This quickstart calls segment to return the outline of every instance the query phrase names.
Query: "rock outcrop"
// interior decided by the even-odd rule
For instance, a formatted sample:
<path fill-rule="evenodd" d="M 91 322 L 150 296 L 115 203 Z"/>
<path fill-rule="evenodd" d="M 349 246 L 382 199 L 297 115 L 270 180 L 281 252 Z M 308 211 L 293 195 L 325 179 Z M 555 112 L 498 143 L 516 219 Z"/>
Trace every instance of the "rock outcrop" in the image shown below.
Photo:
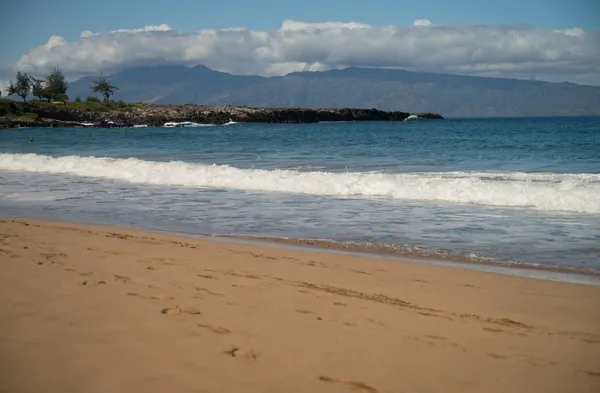
<path fill-rule="evenodd" d="M 0 127 L 74 127 L 79 126 L 114 127 L 130 127 L 136 125 L 161 126 L 168 122 L 191 122 L 205 124 L 221 124 L 232 122 L 289 123 L 305 123 L 347 121 L 399 121 L 406 120 L 412 114 L 405 112 L 395 111 L 391 112 L 372 109 L 354 109 L 350 108 L 338 109 L 282 108 L 257 108 L 230 106 L 165 105 L 137 104 L 126 104 L 120 108 L 111 109 L 100 107 L 90 109 L 80 106 L 40 104 L 35 103 L 27 105 L 27 112 L 37 115 L 37 119 L 17 117 L 5 118 L 0 123 Z M 431 113 L 416 114 L 419 118 L 432 119 L 443 119 L 442 115 Z"/>

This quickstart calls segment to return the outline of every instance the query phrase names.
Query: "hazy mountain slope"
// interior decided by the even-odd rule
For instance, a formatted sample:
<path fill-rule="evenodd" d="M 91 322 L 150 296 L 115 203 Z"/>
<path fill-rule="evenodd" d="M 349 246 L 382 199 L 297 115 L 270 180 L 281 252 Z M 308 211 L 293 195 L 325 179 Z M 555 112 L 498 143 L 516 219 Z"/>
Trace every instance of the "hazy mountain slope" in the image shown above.
<path fill-rule="evenodd" d="M 130 102 L 150 102 L 172 104 L 200 103 L 209 99 L 214 95 L 219 93 L 224 89 L 241 89 L 253 83 L 261 82 L 264 78 L 256 76 L 237 76 L 212 70 L 200 65 L 195 67 L 177 66 L 150 66 L 130 68 L 109 76 L 110 83 L 119 87 L 112 99 Z M 90 92 L 91 82 L 97 77 L 85 77 L 69 84 L 68 94 L 72 100 L 78 95 L 83 99 L 90 95 L 101 96 Z"/>
<path fill-rule="evenodd" d="M 600 115 L 600 87 L 510 79 L 490 78 L 363 68 L 352 68 L 322 72 L 299 72 L 280 77 L 236 76 L 211 70 L 202 66 L 190 68 L 182 66 L 134 67 L 110 76 L 110 81 L 121 88 L 113 98 L 132 102 L 142 101 L 169 104 L 193 103 L 216 105 L 243 105 L 263 107 L 339 107 L 375 108 L 386 110 L 401 110 L 411 112 L 436 112 L 446 116 L 551 116 L 574 115 Z M 83 97 L 89 95 L 90 78 L 86 77 L 69 85 L 69 95 L 73 98 L 77 93 Z"/>
<path fill-rule="evenodd" d="M 280 78 L 271 78 L 260 84 L 249 86 L 241 90 L 223 92 L 210 100 L 210 104 L 226 104 L 270 106 L 345 107 L 374 107 L 386 110 L 405 110 L 410 112 L 429 111 L 441 113 L 445 116 L 548 116 L 571 115 L 600 115 L 600 87 L 595 87 L 509 79 L 483 78 L 437 74 L 413 73 L 402 71 L 366 69 L 348 69 L 318 73 L 296 73 Z"/>

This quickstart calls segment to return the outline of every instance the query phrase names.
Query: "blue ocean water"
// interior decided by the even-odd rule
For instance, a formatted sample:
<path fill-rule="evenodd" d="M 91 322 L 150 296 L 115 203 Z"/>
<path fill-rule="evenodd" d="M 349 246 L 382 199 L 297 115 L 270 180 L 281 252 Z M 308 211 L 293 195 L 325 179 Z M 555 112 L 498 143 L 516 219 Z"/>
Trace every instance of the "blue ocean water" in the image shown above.
<path fill-rule="evenodd" d="M 323 239 L 359 247 L 385 249 L 402 253 L 504 264 L 519 264 L 600 273 L 600 118 L 526 118 L 517 119 L 449 119 L 441 121 L 351 122 L 307 124 L 235 124 L 189 128 L 71 129 L 21 129 L 0 131 L 0 215 L 127 226 L 191 234 L 230 235 L 280 238 Z"/>

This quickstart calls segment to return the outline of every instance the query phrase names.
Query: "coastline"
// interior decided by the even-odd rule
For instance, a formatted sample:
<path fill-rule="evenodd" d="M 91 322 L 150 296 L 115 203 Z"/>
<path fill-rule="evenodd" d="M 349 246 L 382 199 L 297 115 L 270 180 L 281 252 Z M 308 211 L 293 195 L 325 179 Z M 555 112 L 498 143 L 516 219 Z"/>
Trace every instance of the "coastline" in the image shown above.
<path fill-rule="evenodd" d="M 10 355 L 2 358 L 2 379 L 9 391 L 76 391 L 86 385 L 86 391 L 190 391 L 391 392 L 395 391 L 500 392 L 516 390 L 555 392 L 593 392 L 600 388 L 600 353 L 600 288 L 596 287 L 523 278 L 445 267 L 387 261 L 360 256 L 212 241 L 137 230 L 31 220 L 0 218 L 2 261 L 0 292 L 5 300 L 0 308 L 0 351 Z"/>
<path fill-rule="evenodd" d="M 353 108 L 266 108 L 239 106 L 165 105 L 139 103 L 135 104 L 109 102 L 105 103 L 70 102 L 66 103 L 28 102 L 10 102 L 3 111 L 12 115 L 0 115 L 0 128 L 45 127 L 127 128 L 138 126 L 148 126 L 153 127 L 166 126 L 175 127 L 189 125 L 218 125 L 230 123 L 308 123 L 354 121 L 404 121 L 412 118 L 429 119 L 444 119 L 439 113 L 413 113 L 398 111 L 383 111 L 375 109 Z"/>
<path fill-rule="evenodd" d="M 534 278 L 532 274 L 525 274 L 525 271 L 540 272 L 548 273 L 555 277 L 552 281 L 563 281 L 556 275 L 565 274 L 569 276 L 590 277 L 589 285 L 600 285 L 600 272 L 573 268 L 537 265 L 514 261 L 494 261 L 490 259 L 464 257 L 452 255 L 441 255 L 426 251 L 408 251 L 395 246 L 374 244 L 347 243 L 326 239 L 310 239 L 278 238 L 251 236 L 223 236 L 201 235 L 202 238 L 221 238 L 225 241 L 231 241 L 236 242 L 248 240 L 250 244 L 260 244 L 271 247 L 281 245 L 299 249 L 314 250 L 322 252 L 339 252 L 351 255 L 359 255 L 377 259 L 386 259 L 394 261 L 420 263 L 430 265 L 435 265 L 471 269 L 495 273 Z M 575 283 L 578 281 L 568 280 L 567 282 Z M 197 237 L 193 235 L 186 236 Z"/>
<path fill-rule="evenodd" d="M 109 223 L 61 220 L 24 216 L 0 216 L 0 220 L 22 220 L 48 222 L 66 225 L 78 225 L 95 226 L 147 232 L 163 235 L 225 243 L 246 245 L 280 249 L 344 255 L 366 258 L 370 260 L 375 260 L 446 267 L 454 269 L 469 270 L 495 274 L 547 281 L 559 282 L 582 285 L 600 286 L 600 273 L 575 267 L 571 268 L 537 265 L 520 262 L 495 261 L 481 258 L 472 258 L 453 255 L 441 255 L 426 251 L 405 250 L 410 247 L 397 247 L 384 244 L 371 244 L 349 243 L 328 239 L 280 238 L 261 236 L 229 235 L 205 233 L 193 233 L 178 231 L 165 230 L 153 227 L 140 227 Z"/>

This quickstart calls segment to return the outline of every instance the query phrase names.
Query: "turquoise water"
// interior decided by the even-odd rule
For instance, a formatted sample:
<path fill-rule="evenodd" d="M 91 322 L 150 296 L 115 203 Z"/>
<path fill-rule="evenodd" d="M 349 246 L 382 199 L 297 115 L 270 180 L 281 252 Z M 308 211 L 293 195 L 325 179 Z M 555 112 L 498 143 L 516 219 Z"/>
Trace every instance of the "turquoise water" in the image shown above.
<path fill-rule="evenodd" d="M 0 132 L 0 215 L 129 226 L 181 233 L 311 239 L 325 239 L 365 248 L 382 247 L 402 253 L 506 264 L 519 264 L 600 273 L 600 118 L 551 118 L 543 119 L 450 119 L 442 121 L 360 122 L 281 125 L 273 124 L 236 124 L 190 128 L 73 129 L 34 129 L 4 130 Z"/>

